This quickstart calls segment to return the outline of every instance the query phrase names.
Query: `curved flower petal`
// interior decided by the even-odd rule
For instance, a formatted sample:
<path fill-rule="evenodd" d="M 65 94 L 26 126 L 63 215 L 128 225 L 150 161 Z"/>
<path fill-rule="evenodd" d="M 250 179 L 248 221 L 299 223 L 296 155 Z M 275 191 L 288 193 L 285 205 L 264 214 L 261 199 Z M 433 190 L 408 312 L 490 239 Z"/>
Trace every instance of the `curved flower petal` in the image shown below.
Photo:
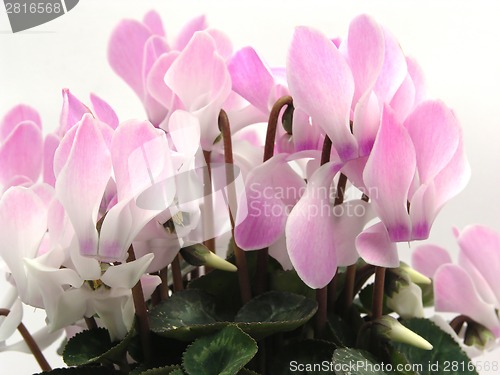
<path fill-rule="evenodd" d="M 349 129 L 349 120 L 351 104 L 354 92 L 354 80 L 349 67 L 345 59 L 335 46 L 326 36 L 311 28 L 299 27 L 295 31 L 287 59 L 287 69 L 289 89 L 294 101 L 294 106 L 309 114 L 315 123 L 327 133 L 342 160 L 346 161 L 357 156 L 357 145 Z"/>
<path fill-rule="evenodd" d="M 393 112 L 386 105 L 384 109 L 381 126 L 371 153 L 367 161 L 363 176 L 366 188 L 370 191 L 370 197 L 378 214 L 385 225 L 392 241 L 405 241 L 410 239 L 411 229 L 407 208 L 408 191 L 414 177 L 416 165 L 416 156 L 412 142 L 405 128 L 398 123 Z"/>
<path fill-rule="evenodd" d="M 385 45 L 383 32 L 379 25 L 370 17 L 366 15 L 360 15 L 351 21 L 348 34 L 347 43 L 348 60 L 353 76 L 355 84 L 355 89 L 353 103 L 356 103 L 366 92 L 372 88 L 376 81 L 383 64 L 384 60 Z"/>
<path fill-rule="evenodd" d="M 54 172 L 54 159 L 56 151 L 60 143 L 60 139 L 57 135 L 53 134 L 48 134 L 44 140 L 43 163 L 43 182 L 50 184 L 51 186 L 55 186 L 55 182 L 56 180 Z"/>
<path fill-rule="evenodd" d="M 18 124 L 10 133 L 6 140 L 0 147 L 0 184 L 7 185 L 10 180 L 16 176 L 24 176 L 28 178 L 32 181 L 36 181 L 40 174 L 42 165 L 43 145 L 42 133 L 40 127 L 32 121 L 25 121 Z"/>
<path fill-rule="evenodd" d="M 3 118 L 0 123 L 0 140 L 5 140 L 9 135 L 17 126 L 20 122 L 30 121 L 34 123 L 41 131 L 42 128 L 41 119 L 37 111 L 33 108 L 27 105 L 19 104 L 7 112 Z"/>
<path fill-rule="evenodd" d="M 199 148 L 200 138 L 200 127 L 199 120 L 194 116 L 188 112 L 180 110 L 176 110 L 170 117 L 168 125 L 169 133 L 175 146 L 177 151 L 183 154 L 186 158 L 190 157 L 194 157 Z"/>
<path fill-rule="evenodd" d="M 359 258 L 355 243 L 357 236 L 362 232 L 365 225 L 375 217 L 371 204 L 362 200 L 351 200 L 338 205 L 333 208 L 334 225 L 333 230 L 336 234 L 333 239 L 336 245 L 338 266 L 348 266 L 354 264 Z"/>
<path fill-rule="evenodd" d="M 201 15 L 195 18 L 194 18 L 184 25 L 184 26 L 177 36 L 173 46 L 173 49 L 181 51 L 185 48 L 192 38 L 197 31 L 201 31 L 207 29 L 207 23 L 205 15 Z"/>
<path fill-rule="evenodd" d="M 247 210 L 241 209 L 237 211 L 236 224 L 234 234 L 236 243 L 244 250 L 254 250 L 264 248 L 276 242 L 284 233 L 286 220 L 290 208 L 300 197 L 299 193 L 306 183 L 302 180 L 285 161 L 285 155 L 279 155 L 258 166 L 248 174 L 245 191 Z M 289 197 L 286 190 L 287 186 L 291 193 Z"/>
<path fill-rule="evenodd" d="M 143 23 L 149 28 L 152 33 L 161 36 L 165 37 L 165 33 L 162 21 L 160 16 L 156 11 L 152 10 L 151 10 L 144 15 L 143 19 Z"/>
<path fill-rule="evenodd" d="M 435 307 L 437 311 L 450 312 L 456 312 L 470 317 L 476 321 L 490 329 L 497 337 L 500 336 L 500 322 L 499 318 L 495 312 L 495 306 L 484 302 L 480 299 L 469 275 L 461 267 L 451 264 L 446 264 L 439 268 L 434 278 L 434 289 Z"/>
<path fill-rule="evenodd" d="M 96 226 L 98 210 L 107 185 L 111 175 L 111 155 L 100 131 L 93 118 L 89 115 L 84 115 L 82 121 L 78 126 L 67 162 L 60 172 L 56 182 L 56 192 L 59 199 L 65 208 L 79 240 L 80 251 L 82 255 L 93 256 L 97 255 L 97 233 Z"/>
<path fill-rule="evenodd" d="M 177 51 L 172 51 L 159 57 L 154 63 L 149 71 L 146 81 L 146 88 L 149 95 L 166 108 L 171 109 L 174 98 L 174 96 L 171 89 L 165 84 L 164 79 L 166 73 L 179 54 Z"/>
<path fill-rule="evenodd" d="M 0 244 L 0 254 L 11 272 L 21 298 L 25 297 L 28 291 L 26 275 L 22 258 L 34 258 L 37 254 L 38 248 L 47 229 L 47 210 L 43 202 L 32 189 L 28 189 L 23 187 L 12 187 L 3 194 L 0 203 Z"/>
<path fill-rule="evenodd" d="M 334 177 L 342 165 L 331 162 L 320 167 L 313 175 L 309 181 L 306 191 L 292 210 L 286 223 L 285 233 L 288 252 L 292 263 L 300 278 L 310 287 L 315 289 L 324 287 L 330 282 L 336 273 L 337 263 L 336 244 L 328 238 L 335 234 L 333 230 L 333 216 L 330 201 L 330 187 Z"/>
<path fill-rule="evenodd" d="M 427 183 L 432 179 L 449 163 L 456 151 L 458 146 L 461 133 L 458 121 L 450 109 L 449 109 L 440 101 L 426 101 L 417 106 L 413 112 L 409 115 L 404 124 L 407 129 L 415 148 L 418 172 L 421 183 Z"/>
<path fill-rule="evenodd" d="M 392 268 L 399 266 L 399 258 L 396 244 L 392 242 L 383 223 L 379 222 L 362 232 L 356 239 L 356 247 L 360 257 L 368 263 L 376 266 Z"/>
<path fill-rule="evenodd" d="M 228 64 L 228 69 L 231 76 L 232 84 L 232 89 L 253 105 L 265 113 L 269 113 L 269 104 L 270 96 L 274 88 L 275 83 L 270 71 L 265 65 L 252 47 L 245 47 L 237 52 L 231 59 Z"/>
<path fill-rule="evenodd" d="M 91 110 L 77 98 L 71 93 L 69 89 L 62 89 L 63 100 L 63 104 L 60 117 L 60 125 L 57 133 L 62 138 L 69 130 L 71 128 L 81 120 L 84 114 L 88 113 L 92 114 Z"/>
<path fill-rule="evenodd" d="M 118 117 L 112 107 L 105 101 L 96 95 L 91 93 L 90 99 L 95 114 L 100 120 L 109 125 L 112 129 L 116 129 L 119 123 Z"/>
<path fill-rule="evenodd" d="M 500 234 L 487 227 L 480 225 L 474 225 L 466 228 L 461 232 L 458 241 L 460 248 L 460 256 L 465 257 L 477 270 L 484 279 L 496 296 L 497 301 L 496 305 L 500 307 L 500 289 L 498 285 L 498 271 L 500 268 Z"/>
<path fill-rule="evenodd" d="M 368 91 L 363 97 L 362 95 L 354 109 L 353 126 L 353 133 L 359 145 L 359 156 L 361 157 L 370 155 L 381 121 L 381 110 L 379 106 L 378 99 L 372 91 Z"/>
<path fill-rule="evenodd" d="M 110 266 L 102 276 L 101 279 L 105 284 L 112 288 L 121 288 L 130 289 L 135 286 L 145 272 L 154 257 L 154 254 L 147 254 L 142 257 L 132 262 L 128 262 L 115 266 Z"/>
<path fill-rule="evenodd" d="M 411 261 L 413 268 L 419 272 L 432 279 L 437 270 L 441 265 L 445 264 L 452 263 L 452 260 L 448 252 L 443 248 L 439 246 L 431 244 L 426 244 L 418 247 L 413 251 L 412 256 L 412 261 Z"/>
<path fill-rule="evenodd" d="M 143 56 L 145 45 L 151 34 L 150 30 L 140 22 L 133 20 L 123 20 L 114 30 L 111 36 L 108 47 L 108 60 L 112 68 L 135 92 L 142 100 L 144 96 L 143 67 Z"/>
<path fill-rule="evenodd" d="M 407 73 L 407 69 L 406 60 L 402 50 L 397 40 L 385 27 L 383 30 L 384 34 L 385 48 L 384 62 L 378 78 L 374 88 L 374 90 L 381 103 L 389 103 L 405 78 Z"/>

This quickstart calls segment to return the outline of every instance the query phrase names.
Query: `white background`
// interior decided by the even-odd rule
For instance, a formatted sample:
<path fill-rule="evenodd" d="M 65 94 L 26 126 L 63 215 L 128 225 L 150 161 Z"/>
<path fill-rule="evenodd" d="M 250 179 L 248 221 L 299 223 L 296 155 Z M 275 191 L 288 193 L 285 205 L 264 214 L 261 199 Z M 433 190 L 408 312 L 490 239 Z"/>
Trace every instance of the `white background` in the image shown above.
<path fill-rule="evenodd" d="M 456 248 L 451 231 L 452 225 L 460 228 L 473 223 L 482 223 L 500 231 L 499 203 L 500 179 L 500 27 L 498 23 L 500 8 L 494 1 L 441 2 L 413 1 L 275 1 L 182 1 L 82 0 L 73 10 L 52 22 L 18 34 L 11 34 L 4 8 L 0 5 L 0 115 L 19 102 L 30 104 L 40 111 L 45 129 L 49 131 L 57 126 L 61 103 L 61 89 L 66 87 L 86 102 L 89 92 L 94 92 L 108 101 L 116 110 L 120 119 L 144 118 L 142 107 L 135 95 L 109 68 L 106 57 L 107 43 L 111 31 L 121 18 L 141 19 L 145 12 L 154 8 L 162 15 L 168 35 L 172 37 L 186 21 L 197 15 L 207 14 L 210 26 L 223 30 L 230 36 L 236 48 L 251 44 L 270 65 L 284 64 L 288 44 L 296 25 L 314 26 L 330 36 L 345 35 L 350 19 L 361 13 L 369 13 L 395 34 L 406 54 L 416 57 L 426 74 L 430 95 L 443 100 L 455 110 L 464 127 L 466 149 L 472 168 L 472 178 L 466 190 L 446 207 L 436 221 L 431 234 L 431 240 L 455 252 Z M 0 353 L 0 373 L 15 371 L 20 375 L 38 371 L 36 363 L 28 354 Z M 32 330 L 41 323 L 39 315 L 33 317 L 28 306 L 26 324 Z M 54 368 L 62 363 L 51 347 L 45 352 Z M 500 350 L 479 359 L 500 361 Z M 406 244 L 402 249 L 403 258 L 408 259 L 410 252 Z"/>

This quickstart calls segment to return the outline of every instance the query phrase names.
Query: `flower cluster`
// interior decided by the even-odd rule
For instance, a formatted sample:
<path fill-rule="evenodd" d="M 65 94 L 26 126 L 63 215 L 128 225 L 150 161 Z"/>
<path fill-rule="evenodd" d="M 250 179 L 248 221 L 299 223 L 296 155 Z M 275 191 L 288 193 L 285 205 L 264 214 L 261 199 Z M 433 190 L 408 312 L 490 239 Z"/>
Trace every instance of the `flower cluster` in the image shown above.
<path fill-rule="evenodd" d="M 94 94 L 86 104 L 64 88 L 60 124 L 57 130 L 44 136 L 38 111 L 26 105 L 15 106 L 0 123 L 0 254 L 7 267 L 7 277 L 11 286 L 3 307 L 11 309 L 0 323 L 0 350 L 22 319 L 21 302 L 47 311 L 46 344 L 58 336 L 47 334 L 66 328 L 68 332 L 104 326 L 113 342 L 121 340 L 132 331 L 135 315 L 147 366 L 149 325 L 157 305 L 176 315 L 180 311 L 168 307 L 168 298 L 191 302 L 195 295 L 179 292 L 187 285 L 193 289 L 218 269 L 238 272 L 240 309 L 231 323 L 246 322 L 245 331 L 257 339 L 264 337 L 244 319 L 246 307 L 279 284 L 277 274 L 295 275 L 300 286 L 290 291 L 317 289 L 316 335 L 324 338 L 328 295 L 328 306 L 344 301 L 332 310 L 345 318 L 353 311 L 354 298 L 372 274 L 376 274 L 372 305 L 356 321 L 361 321 L 356 341 L 365 350 L 373 344 L 369 331 L 382 340 L 408 341 L 427 350 L 433 346 L 382 312 L 384 307 L 404 318 L 423 317 L 422 286 L 430 281 L 399 261 L 396 243 L 428 239 L 433 222 L 443 205 L 464 188 L 470 176 L 460 124 L 450 107 L 428 96 L 419 64 L 405 55 L 393 35 L 366 14 L 353 19 L 345 38 L 332 39 L 309 26 L 295 29 L 285 67 L 269 67 L 250 46 L 234 52 L 229 38 L 219 30 L 208 28 L 204 17 L 195 18 L 174 38 L 167 38 L 159 15 L 152 11 L 142 21 L 124 20 L 112 31 L 107 58 L 114 71 L 132 88 L 143 104 L 147 120 L 121 120 L 108 103 Z M 443 311 L 456 311 L 500 337 L 500 298 L 491 261 L 499 261 L 500 237 L 481 227 L 471 227 L 457 235 L 461 249 L 458 265 L 451 265 L 445 250 L 429 246 L 420 248 L 413 259 L 417 270 L 434 279 L 436 309 Z M 171 323 L 160 334 L 192 342 L 191 330 L 170 336 L 178 327 Z M 308 322 L 316 307 L 311 300 L 308 318 L 292 317 L 283 330 Z M 213 280 L 209 292 L 216 295 L 222 281 Z M 339 278 L 345 283 L 343 292 L 334 291 Z M 257 252 L 257 261 L 247 261 L 251 250 Z M 241 334 L 226 327 L 223 334 Z M 476 252 L 478 245 L 486 254 Z"/>

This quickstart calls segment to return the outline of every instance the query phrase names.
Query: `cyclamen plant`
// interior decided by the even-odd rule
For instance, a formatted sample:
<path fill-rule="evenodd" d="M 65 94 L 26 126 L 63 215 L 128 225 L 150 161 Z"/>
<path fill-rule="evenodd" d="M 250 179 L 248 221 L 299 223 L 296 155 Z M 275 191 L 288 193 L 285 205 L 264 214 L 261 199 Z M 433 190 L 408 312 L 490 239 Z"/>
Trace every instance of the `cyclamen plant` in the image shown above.
<path fill-rule="evenodd" d="M 459 122 L 450 107 L 427 96 L 423 75 L 416 61 L 405 55 L 393 35 L 366 14 L 352 20 L 346 38 L 331 39 L 313 28 L 299 26 L 293 35 L 285 67 L 270 68 L 250 46 L 234 52 L 229 38 L 221 31 L 208 28 L 204 16 L 190 21 L 174 39 L 166 37 L 160 16 L 152 10 L 141 21 L 123 20 L 113 32 L 109 44 L 109 61 L 114 71 L 132 88 L 144 105 L 147 120 L 120 121 L 112 106 L 94 94 L 86 104 L 64 88 L 60 127 L 44 137 L 38 111 L 26 105 L 18 105 L 5 115 L 0 126 L 1 150 L 0 251 L 10 285 L 0 309 L 0 350 L 31 350 L 44 372 L 163 374 L 283 374 L 295 371 L 310 373 L 409 374 L 450 374 L 449 369 L 430 366 L 443 361 L 462 363 L 452 374 L 477 374 L 468 357 L 495 345 L 500 335 L 500 295 L 494 271 L 500 260 L 500 234 L 476 225 L 456 232 L 460 247 L 459 264 L 454 265 L 445 249 L 425 244 L 413 252 L 414 269 L 400 261 L 396 243 L 428 239 L 433 222 L 443 205 L 465 188 L 470 176 Z M 22 303 L 46 310 L 48 325 L 31 336 L 22 322 Z M 52 370 L 40 351 L 65 334 L 61 352 L 67 365 L 79 368 Z M 439 317 L 424 319 L 424 306 L 461 314 L 448 323 Z M 17 328 L 25 341 L 8 344 L 7 340 Z"/>

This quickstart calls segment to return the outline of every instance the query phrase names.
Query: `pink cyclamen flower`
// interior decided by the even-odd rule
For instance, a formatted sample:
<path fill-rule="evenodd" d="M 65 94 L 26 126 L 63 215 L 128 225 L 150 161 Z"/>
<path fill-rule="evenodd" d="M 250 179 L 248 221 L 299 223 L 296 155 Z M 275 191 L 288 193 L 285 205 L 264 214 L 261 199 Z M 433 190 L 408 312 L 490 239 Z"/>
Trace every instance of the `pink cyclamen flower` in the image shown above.
<path fill-rule="evenodd" d="M 225 61 L 232 52 L 232 46 L 228 38 L 218 30 L 208 29 L 204 17 L 195 18 L 186 25 L 173 43 L 167 41 L 159 15 L 153 11 L 146 14 L 143 23 L 132 20 L 124 20 L 115 28 L 109 44 L 108 55 L 109 62 L 117 74 L 128 83 L 143 102 L 149 119 L 155 126 L 167 129 L 169 116 L 177 109 L 186 110 L 200 119 L 202 149 L 209 150 L 219 133 L 217 126 L 217 118 L 223 103 L 228 97 L 231 91 L 231 82 Z"/>
<path fill-rule="evenodd" d="M 429 277 L 433 278 L 434 284 L 434 295 L 436 311 L 460 313 L 467 316 L 490 329 L 496 337 L 500 339 L 500 317 L 498 313 L 500 306 L 500 288 L 498 282 L 498 270 L 500 266 L 500 233 L 481 225 L 471 225 L 459 232 L 455 229 L 455 234 L 459 247 L 458 264 L 453 264 L 451 258 L 446 250 L 434 245 L 422 245 L 415 250 L 412 257 L 412 263 L 415 269 Z"/>

